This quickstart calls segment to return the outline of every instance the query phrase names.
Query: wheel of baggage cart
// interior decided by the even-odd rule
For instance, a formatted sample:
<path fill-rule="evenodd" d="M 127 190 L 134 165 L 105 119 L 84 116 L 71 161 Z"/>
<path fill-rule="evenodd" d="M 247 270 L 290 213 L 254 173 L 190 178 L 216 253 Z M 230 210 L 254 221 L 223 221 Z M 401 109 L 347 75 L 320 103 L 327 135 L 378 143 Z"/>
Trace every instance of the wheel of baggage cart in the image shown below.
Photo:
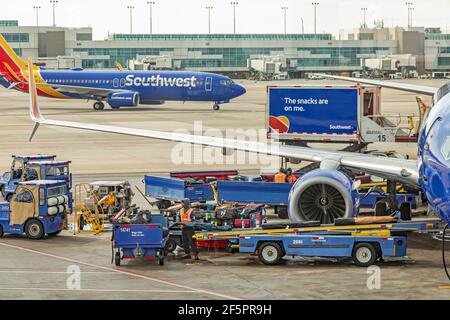
<path fill-rule="evenodd" d="M 120 266 L 121 262 L 120 250 L 119 252 L 118 250 L 115 254 L 115 264 L 116 266 Z"/>
<path fill-rule="evenodd" d="M 373 245 L 369 243 L 359 243 L 355 245 L 352 256 L 353 260 L 354 261 L 356 265 L 365 267 L 373 265 L 375 262 L 379 257 L 377 253 L 377 251 Z"/>
<path fill-rule="evenodd" d="M 375 207 L 375 216 L 384 216 L 388 215 L 388 203 L 384 200 L 380 200 L 376 202 Z"/>
<path fill-rule="evenodd" d="M 173 252 L 176 248 L 178 244 L 177 240 L 173 238 L 169 238 L 166 243 L 165 248 L 166 253 L 168 253 Z"/>
<path fill-rule="evenodd" d="M 279 264 L 280 261 L 283 255 L 283 251 L 281 247 L 278 243 L 274 242 L 267 242 L 262 244 L 259 248 L 258 253 L 259 258 L 262 263 L 268 265 L 274 265 Z"/>
<path fill-rule="evenodd" d="M 0 225 L 0 238 L 3 237 L 4 233 L 2 225 Z"/>
<path fill-rule="evenodd" d="M 157 256 L 158 256 L 157 260 L 158 258 L 158 264 L 161 266 L 165 265 L 164 264 L 164 256 L 163 252 L 159 251 L 158 250 Z"/>
<path fill-rule="evenodd" d="M 43 238 L 45 234 L 44 232 L 44 228 L 41 222 L 37 220 L 33 219 L 28 221 L 25 225 L 25 233 L 28 238 L 34 240 L 39 240 Z"/>
<path fill-rule="evenodd" d="M 400 214 L 401 220 L 406 221 L 412 220 L 411 219 L 411 204 L 408 202 L 403 202 L 400 206 Z"/>
<path fill-rule="evenodd" d="M 233 245 L 233 243 L 232 242 L 228 242 L 225 246 L 224 248 L 226 252 L 231 253 L 236 253 L 236 249 L 232 247 Z"/>

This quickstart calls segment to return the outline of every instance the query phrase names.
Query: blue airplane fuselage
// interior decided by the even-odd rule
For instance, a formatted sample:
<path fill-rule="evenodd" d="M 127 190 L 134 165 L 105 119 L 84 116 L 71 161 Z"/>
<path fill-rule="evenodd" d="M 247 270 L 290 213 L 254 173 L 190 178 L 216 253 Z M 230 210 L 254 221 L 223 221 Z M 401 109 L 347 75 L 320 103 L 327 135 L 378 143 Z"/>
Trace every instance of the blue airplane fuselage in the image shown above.
<path fill-rule="evenodd" d="M 245 89 L 226 76 L 211 73 L 178 71 L 90 71 L 78 69 L 67 71 L 41 69 L 39 72 L 41 79 L 38 79 L 38 88 L 42 89 L 45 85 L 68 98 L 103 100 L 109 103 L 117 94 L 126 102 L 122 105 L 117 100 L 112 103 L 117 106 L 134 106 L 127 101 L 126 97 L 138 97 L 139 104 L 157 104 L 167 101 L 211 101 L 218 104 L 227 102 L 245 93 Z"/>

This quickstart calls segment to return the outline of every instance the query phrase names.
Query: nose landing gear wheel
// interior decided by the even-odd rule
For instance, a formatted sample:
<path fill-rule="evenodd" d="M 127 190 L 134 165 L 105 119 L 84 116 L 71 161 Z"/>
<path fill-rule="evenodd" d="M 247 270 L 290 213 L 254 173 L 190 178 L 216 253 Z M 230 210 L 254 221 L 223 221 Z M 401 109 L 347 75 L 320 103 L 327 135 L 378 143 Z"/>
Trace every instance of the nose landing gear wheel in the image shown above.
<path fill-rule="evenodd" d="M 214 104 L 213 109 L 215 111 L 221 110 L 220 109 L 220 105 L 216 104 Z"/>
<path fill-rule="evenodd" d="M 104 109 L 104 103 L 102 102 L 95 102 L 93 106 L 94 110 L 95 110 L 99 111 Z"/>

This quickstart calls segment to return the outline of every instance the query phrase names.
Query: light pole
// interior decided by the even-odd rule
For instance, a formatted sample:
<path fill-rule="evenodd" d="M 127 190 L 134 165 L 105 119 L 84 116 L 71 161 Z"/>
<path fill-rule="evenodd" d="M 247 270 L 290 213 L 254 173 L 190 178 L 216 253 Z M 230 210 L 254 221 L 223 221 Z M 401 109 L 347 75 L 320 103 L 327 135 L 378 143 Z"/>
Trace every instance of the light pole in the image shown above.
<path fill-rule="evenodd" d="M 239 3 L 237 1 L 233 1 L 229 3 L 233 6 L 233 31 L 234 29 L 233 33 L 236 34 L 236 7 Z"/>
<path fill-rule="evenodd" d="M 367 8 L 365 7 L 363 8 L 361 8 L 361 10 L 363 13 L 363 22 L 362 26 L 363 28 L 367 28 L 366 20 L 366 16 Z"/>
<path fill-rule="evenodd" d="M 153 13 L 153 8 L 152 8 L 155 3 L 154 1 L 150 1 L 146 3 L 149 5 L 150 9 L 150 35 L 154 34 L 153 33 L 153 17 L 152 19 Z"/>
<path fill-rule="evenodd" d="M 302 33 L 303 35 L 304 33 L 304 20 L 301 16 L 300 20 L 301 19 Z"/>
<path fill-rule="evenodd" d="M 211 6 L 207 6 L 205 7 L 208 11 L 208 32 L 210 35 L 211 31 L 211 10 L 214 8 Z"/>
<path fill-rule="evenodd" d="M 130 34 L 133 34 L 133 10 L 136 8 L 133 6 L 127 6 L 127 7 L 130 11 Z"/>
<path fill-rule="evenodd" d="M 33 8 L 36 12 L 36 26 L 39 27 L 39 10 L 42 8 L 39 6 L 33 6 Z"/>
<path fill-rule="evenodd" d="M 318 33 L 317 32 L 317 7 L 319 4 L 319 2 L 312 2 L 312 4 L 314 7 L 314 34 Z"/>
<path fill-rule="evenodd" d="M 58 0 L 50 0 L 51 5 L 52 3 L 53 9 L 53 27 L 56 27 L 56 20 L 55 16 L 56 12 L 56 5 L 58 2 Z"/>
<path fill-rule="evenodd" d="M 408 17 L 408 28 L 411 27 L 411 11 L 413 3 L 411 2 L 405 2 L 406 7 L 407 5 Z"/>
<path fill-rule="evenodd" d="M 286 17 L 286 13 L 288 9 L 288 7 L 284 6 L 280 8 L 283 10 L 284 24 L 284 34 L 287 34 L 287 26 Z"/>

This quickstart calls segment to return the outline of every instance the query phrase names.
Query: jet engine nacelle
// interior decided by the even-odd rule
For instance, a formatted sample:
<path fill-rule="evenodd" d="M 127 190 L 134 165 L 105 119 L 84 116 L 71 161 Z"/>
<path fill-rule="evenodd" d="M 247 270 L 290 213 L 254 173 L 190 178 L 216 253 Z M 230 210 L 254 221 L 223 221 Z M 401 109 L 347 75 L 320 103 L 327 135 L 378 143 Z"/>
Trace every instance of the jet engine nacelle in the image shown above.
<path fill-rule="evenodd" d="M 297 181 L 292 188 L 289 195 L 288 210 L 290 220 L 294 222 L 319 221 L 323 224 L 329 224 L 333 223 L 336 218 L 350 218 L 357 214 L 359 207 L 359 197 L 357 192 L 353 185 L 353 181 L 345 174 L 336 170 L 317 169 L 306 174 Z"/>
<path fill-rule="evenodd" d="M 134 107 L 138 105 L 139 105 L 140 99 L 140 95 L 136 92 L 118 92 L 116 93 L 112 93 L 108 95 L 107 101 L 110 106 L 114 108 L 123 107 Z"/>

